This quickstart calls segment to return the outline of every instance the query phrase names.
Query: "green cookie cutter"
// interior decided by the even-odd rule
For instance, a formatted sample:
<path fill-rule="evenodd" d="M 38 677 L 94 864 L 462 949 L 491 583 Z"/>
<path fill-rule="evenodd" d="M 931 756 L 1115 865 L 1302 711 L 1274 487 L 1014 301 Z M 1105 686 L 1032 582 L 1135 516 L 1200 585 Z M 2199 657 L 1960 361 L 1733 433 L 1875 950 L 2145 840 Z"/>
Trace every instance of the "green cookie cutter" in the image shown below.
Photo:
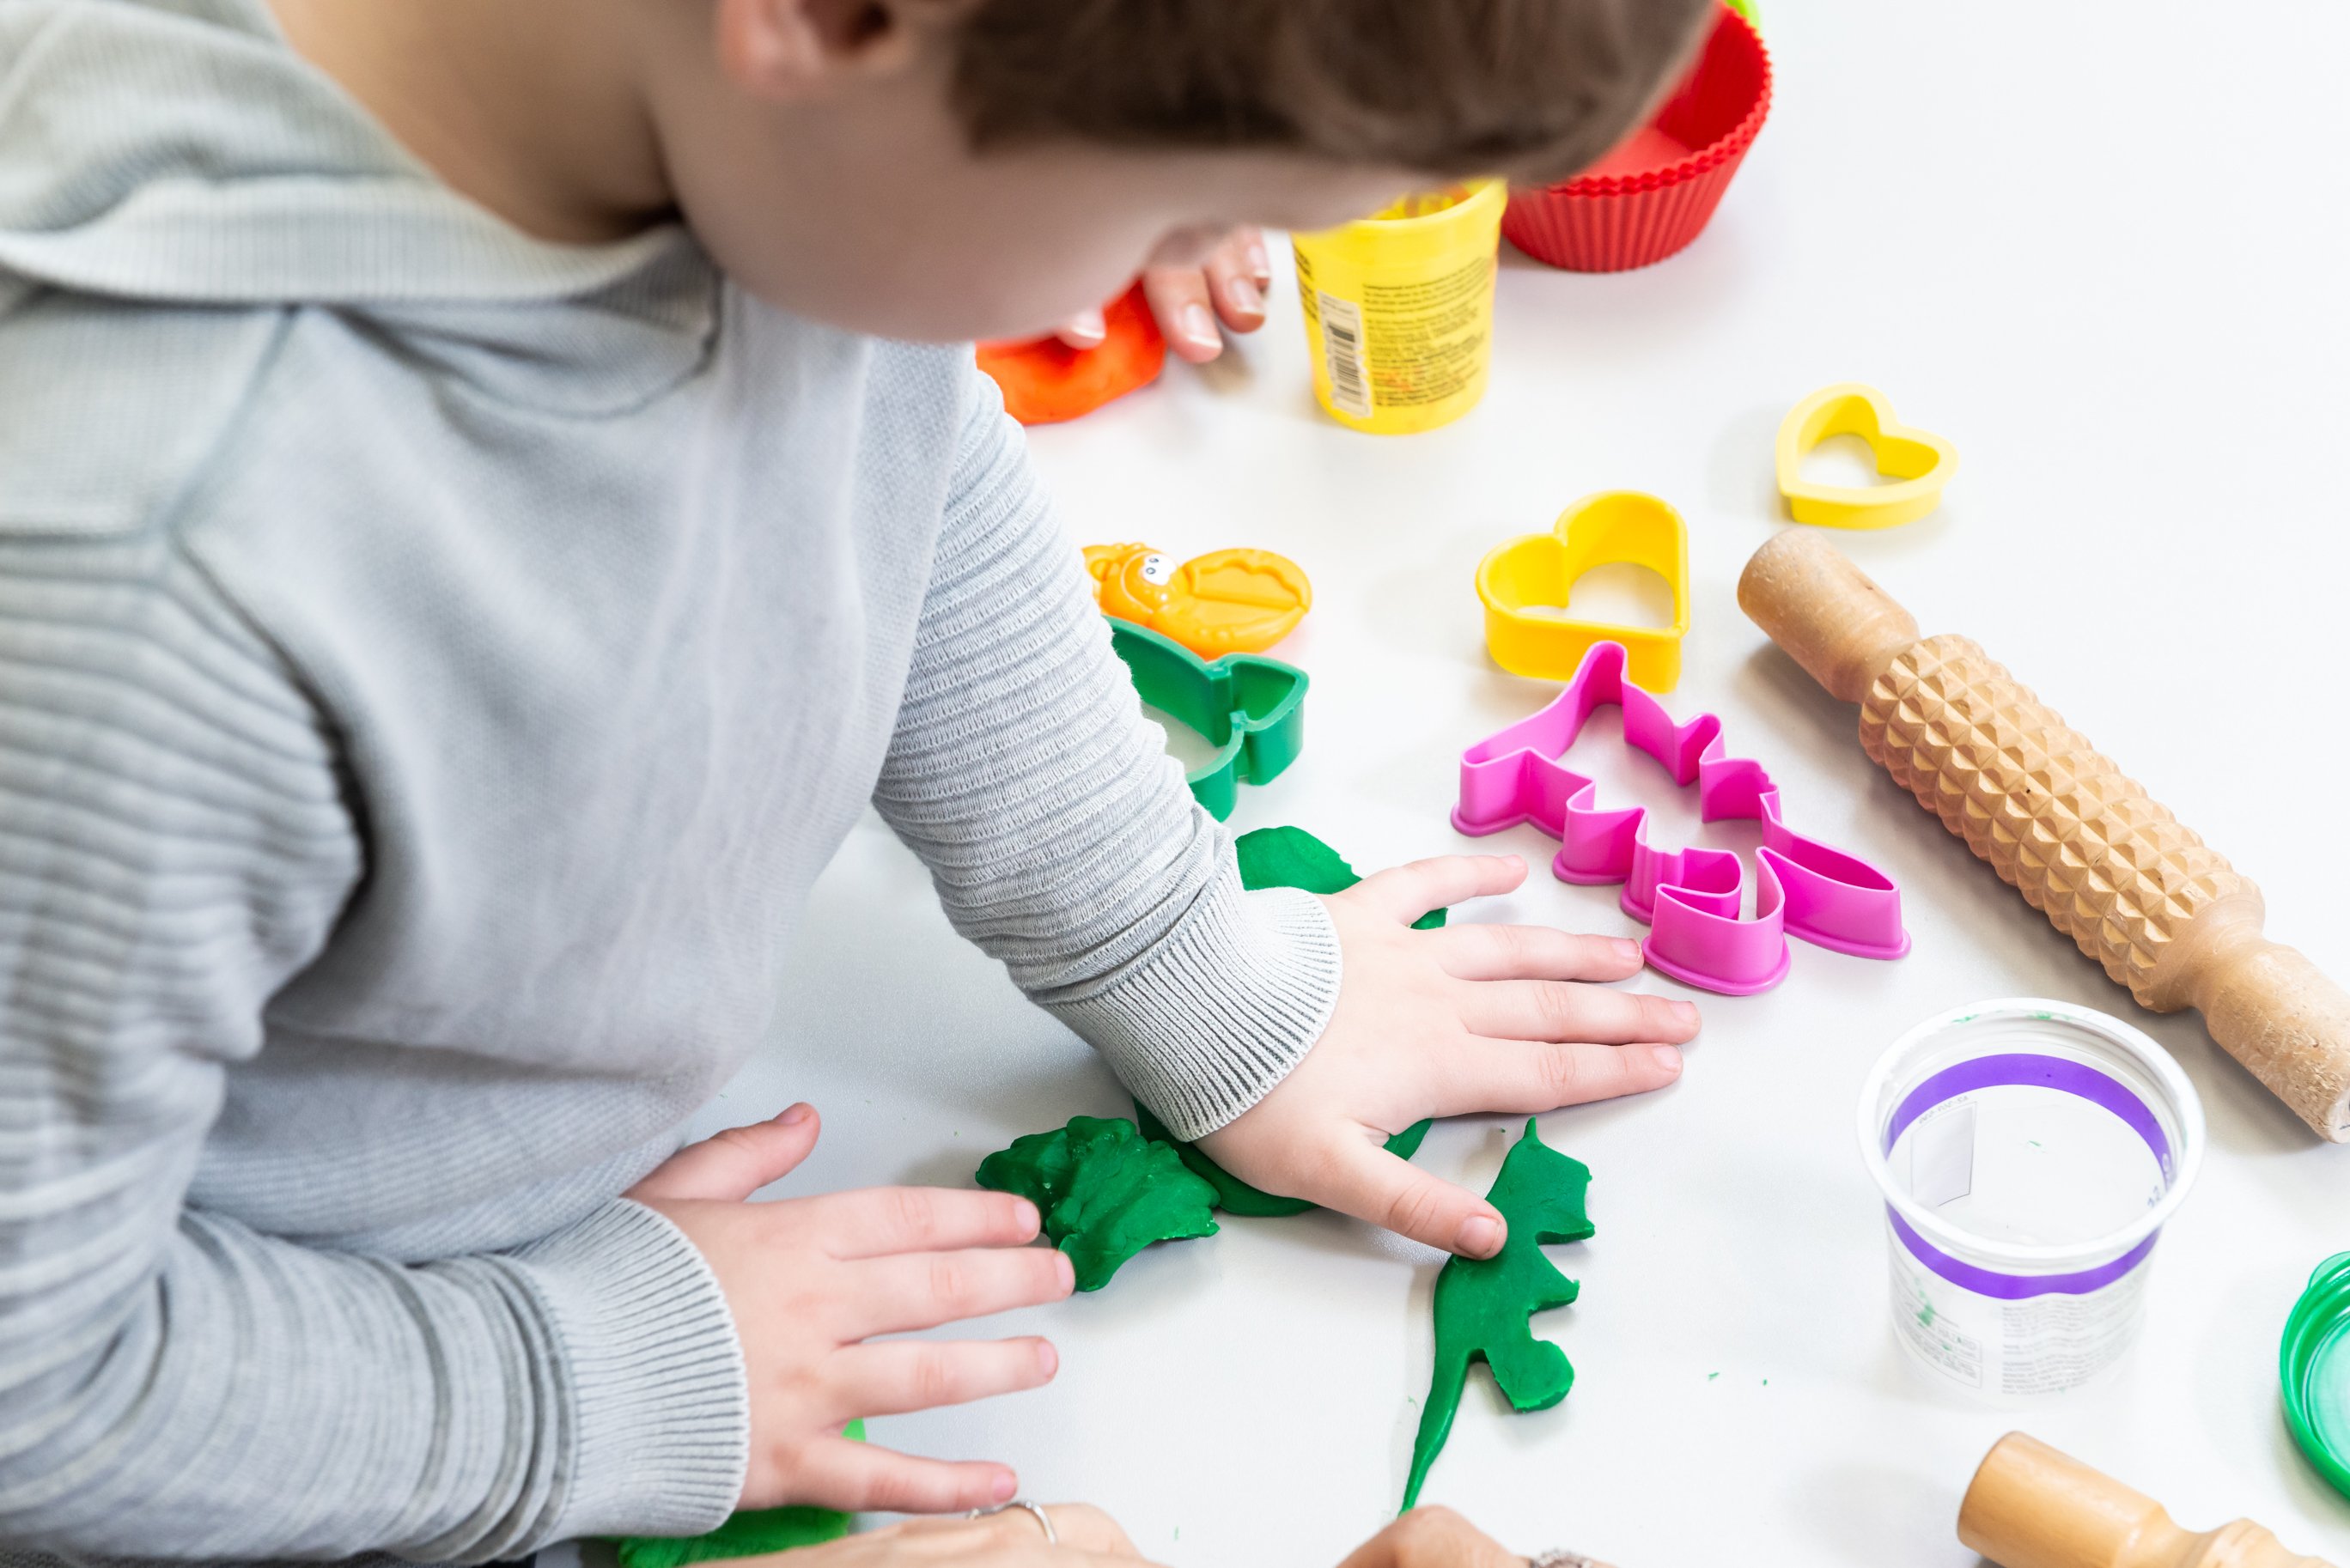
<path fill-rule="evenodd" d="M 1303 704 L 1310 681 L 1303 669 L 1253 654 L 1230 654 L 1210 662 L 1169 638 L 1130 622 L 1107 617 L 1114 649 L 1127 666 L 1142 701 L 1179 721 L 1219 748 L 1213 759 L 1188 772 L 1187 782 L 1196 799 L 1218 820 L 1228 818 L 1234 808 L 1239 784 L 1268 784 L 1295 761 L 1303 747 Z"/>

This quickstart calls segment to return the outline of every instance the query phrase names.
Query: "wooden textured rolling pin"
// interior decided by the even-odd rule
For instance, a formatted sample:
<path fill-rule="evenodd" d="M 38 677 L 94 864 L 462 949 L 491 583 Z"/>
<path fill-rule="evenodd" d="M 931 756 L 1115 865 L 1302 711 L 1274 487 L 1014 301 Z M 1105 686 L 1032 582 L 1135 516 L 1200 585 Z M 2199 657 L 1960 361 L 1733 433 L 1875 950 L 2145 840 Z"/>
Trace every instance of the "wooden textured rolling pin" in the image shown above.
<path fill-rule="evenodd" d="M 1958 1521 L 1960 1542 L 2002 1568 L 2331 1568 L 2324 1560 L 2292 1553 L 2268 1530 L 2243 1519 L 2199 1534 L 2180 1529 L 2157 1501 L 2022 1433 L 2009 1433 L 1990 1450 L 1967 1490 Z"/>
<path fill-rule="evenodd" d="M 1797 528 L 1782 533 L 1752 557 L 1738 587 L 1741 607 L 1832 695 L 1861 705 L 1859 732 L 1864 750 L 2146 1007 L 2158 1012 L 2198 1008 L 2214 1039 L 2330 1141 L 2350 1140 L 2350 998 L 2297 950 L 2266 940 L 2260 890 L 1967 638 L 1919 638 L 1914 618 L 1817 534 Z"/>

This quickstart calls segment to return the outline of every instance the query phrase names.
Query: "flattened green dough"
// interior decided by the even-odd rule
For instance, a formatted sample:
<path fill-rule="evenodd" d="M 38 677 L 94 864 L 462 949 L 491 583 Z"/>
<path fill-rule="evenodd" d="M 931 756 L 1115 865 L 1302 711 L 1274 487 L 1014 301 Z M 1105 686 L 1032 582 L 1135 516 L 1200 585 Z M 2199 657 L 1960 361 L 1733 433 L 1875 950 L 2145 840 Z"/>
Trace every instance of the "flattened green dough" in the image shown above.
<path fill-rule="evenodd" d="M 1422 1411 L 1402 1511 L 1414 1507 L 1430 1468 L 1448 1438 L 1471 1363 L 1482 1359 L 1515 1410 L 1528 1412 L 1551 1407 L 1563 1399 L 1574 1383 L 1574 1367 L 1558 1345 L 1534 1337 L 1527 1320 L 1533 1314 L 1575 1302 L 1579 1285 L 1563 1276 L 1540 1249 L 1544 1244 L 1586 1240 L 1595 1232 L 1585 1206 L 1591 1172 L 1584 1165 L 1543 1145 L 1531 1117 L 1523 1138 L 1512 1147 L 1487 1197 L 1508 1221 L 1503 1250 L 1492 1260 L 1449 1259 L 1438 1277 L 1433 1302 L 1436 1350 L 1430 1391 Z"/>
<path fill-rule="evenodd" d="M 983 1161 L 976 1177 L 980 1186 L 1027 1197 L 1038 1206 L 1046 1236 L 1072 1259 L 1076 1290 L 1093 1292 L 1107 1282 L 1123 1262 L 1153 1242 L 1213 1235 L 1216 1189 L 1187 1168 L 1174 1148 L 1142 1137 L 1132 1121 L 1077 1116 L 1059 1130 L 1025 1136 Z"/>
<path fill-rule="evenodd" d="M 852 1514 L 818 1507 L 791 1506 L 736 1512 L 712 1532 L 692 1538 L 622 1537 L 614 1542 L 619 1568 L 682 1568 L 685 1564 L 777 1552 L 839 1539 L 851 1532 L 856 1519 Z M 865 1440 L 863 1421 L 851 1421 L 843 1434 L 853 1440 Z"/>

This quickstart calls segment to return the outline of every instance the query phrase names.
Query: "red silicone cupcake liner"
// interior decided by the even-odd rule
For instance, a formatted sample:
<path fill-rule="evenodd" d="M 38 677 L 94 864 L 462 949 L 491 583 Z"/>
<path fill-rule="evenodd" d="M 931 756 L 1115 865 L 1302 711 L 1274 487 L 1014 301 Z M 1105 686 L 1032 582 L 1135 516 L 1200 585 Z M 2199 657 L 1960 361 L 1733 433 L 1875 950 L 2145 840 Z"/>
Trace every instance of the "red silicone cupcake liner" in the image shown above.
<path fill-rule="evenodd" d="M 1538 190 L 1513 190 L 1503 221 L 1503 233 L 1523 252 L 1558 267 L 1585 272 L 1624 271 L 1659 262 L 1690 244 L 1707 224 L 1769 112 L 1773 81 L 1768 54 L 1752 24 L 1724 4 L 1692 72 L 1647 125 L 1587 172 L 1567 182 Z"/>

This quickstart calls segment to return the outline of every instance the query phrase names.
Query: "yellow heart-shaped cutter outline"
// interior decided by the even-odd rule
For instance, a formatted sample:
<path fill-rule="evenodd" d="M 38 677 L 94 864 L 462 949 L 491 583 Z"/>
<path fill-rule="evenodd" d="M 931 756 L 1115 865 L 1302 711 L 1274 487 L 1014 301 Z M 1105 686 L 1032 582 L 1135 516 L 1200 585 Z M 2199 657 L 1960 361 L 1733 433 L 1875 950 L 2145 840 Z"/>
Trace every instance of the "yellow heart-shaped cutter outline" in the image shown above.
<path fill-rule="evenodd" d="M 1855 530 L 1879 529 L 1914 521 L 1934 511 L 1959 461 L 1950 442 L 1931 432 L 1901 425 L 1883 393 L 1857 382 L 1823 388 L 1799 402 L 1782 421 L 1776 440 L 1775 464 L 1778 486 L 1796 522 Z M 1893 477 L 1894 483 L 1865 487 L 1820 484 L 1803 480 L 1800 471 L 1804 457 L 1828 436 L 1858 435 L 1870 446 L 1878 473 Z"/>
<path fill-rule="evenodd" d="M 1671 691 L 1680 673 L 1681 643 L 1691 621 L 1687 527 L 1679 514 L 1663 500 L 1640 492 L 1618 491 L 1590 494 L 1566 508 L 1547 533 L 1523 535 L 1505 542 L 1486 554 L 1476 573 L 1477 592 L 1484 607 L 1486 644 L 1496 663 L 1513 673 L 1557 680 L 1570 680 L 1588 649 L 1598 640 L 1620 643 L 1628 652 L 1628 673 L 1636 684 L 1653 692 Z M 1575 582 L 1596 566 L 1618 563 L 1644 566 L 1664 578 L 1671 592 L 1675 617 L 1669 628 L 1630 626 L 1577 619 L 1559 613 L 1534 614 L 1529 607 L 1565 607 Z"/>

